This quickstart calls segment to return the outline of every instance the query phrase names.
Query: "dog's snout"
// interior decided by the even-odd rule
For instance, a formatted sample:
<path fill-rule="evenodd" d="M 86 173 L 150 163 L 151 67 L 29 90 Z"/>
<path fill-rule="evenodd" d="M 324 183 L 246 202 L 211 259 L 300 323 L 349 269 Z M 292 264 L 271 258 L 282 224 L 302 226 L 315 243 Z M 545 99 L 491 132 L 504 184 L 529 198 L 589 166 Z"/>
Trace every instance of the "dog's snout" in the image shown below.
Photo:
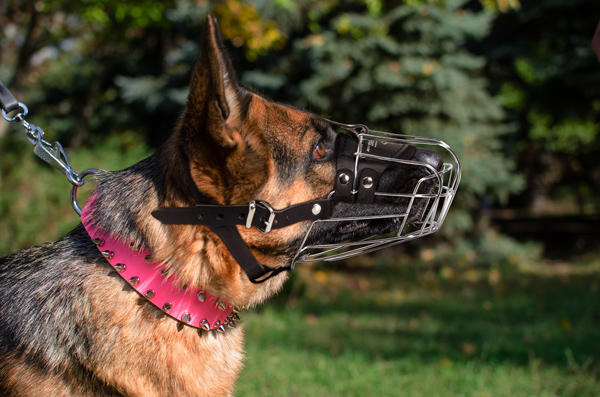
<path fill-rule="evenodd" d="M 418 148 L 413 156 L 413 160 L 419 161 L 432 166 L 436 171 L 440 171 L 443 165 L 443 161 L 441 156 L 436 152 L 429 150 Z"/>

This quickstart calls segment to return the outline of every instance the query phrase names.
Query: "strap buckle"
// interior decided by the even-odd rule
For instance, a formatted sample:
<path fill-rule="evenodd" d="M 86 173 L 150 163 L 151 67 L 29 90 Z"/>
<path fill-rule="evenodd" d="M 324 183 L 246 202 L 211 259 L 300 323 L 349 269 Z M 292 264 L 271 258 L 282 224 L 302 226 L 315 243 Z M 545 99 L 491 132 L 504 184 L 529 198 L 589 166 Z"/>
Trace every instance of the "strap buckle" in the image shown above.
<path fill-rule="evenodd" d="M 269 233 L 271 231 L 275 218 L 276 214 L 274 209 L 267 202 L 260 200 L 254 200 L 249 203 L 249 207 L 248 214 L 246 221 L 246 228 L 250 229 L 255 215 L 257 206 L 259 206 L 267 210 L 269 213 L 268 219 L 265 219 L 265 217 L 261 217 L 260 221 L 264 222 L 264 228 L 262 229 L 257 226 L 258 230 L 265 234 Z"/>

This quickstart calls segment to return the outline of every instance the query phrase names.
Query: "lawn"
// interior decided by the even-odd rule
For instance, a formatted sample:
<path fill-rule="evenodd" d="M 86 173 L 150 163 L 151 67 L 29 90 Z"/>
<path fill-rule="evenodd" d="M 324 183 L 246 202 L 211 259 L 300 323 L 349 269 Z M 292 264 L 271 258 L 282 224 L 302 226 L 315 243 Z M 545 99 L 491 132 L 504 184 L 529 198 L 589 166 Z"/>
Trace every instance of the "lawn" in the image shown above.
<path fill-rule="evenodd" d="M 256 311 L 247 313 L 242 317 L 247 339 L 247 361 L 235 394 L 241 396 L 600 396 L 600 391 L 600 276 L 596 273 L 559 272 L 549 273 L 480 271 L 477 277 L 467 274 L 445 277 L 428 270 L 368 272 L 343 272 L 300 269 L 281 296 Z"/>

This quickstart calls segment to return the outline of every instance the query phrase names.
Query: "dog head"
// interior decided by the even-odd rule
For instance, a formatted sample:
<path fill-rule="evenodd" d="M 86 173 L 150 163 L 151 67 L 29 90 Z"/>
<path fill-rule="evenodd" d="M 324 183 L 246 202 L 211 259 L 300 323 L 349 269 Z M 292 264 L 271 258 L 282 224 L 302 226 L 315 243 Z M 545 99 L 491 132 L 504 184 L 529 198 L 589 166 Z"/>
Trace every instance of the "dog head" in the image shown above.
<path fill-rule="evenodd" d="M 213 205 L 232 207 L 258 201 L 265 202 L 276 211 L 320 199 L 329 199 L 332 203 L 329 216 L 340 221 L 315 223 L 304 220 L 264 233 L 254 227 L 236 226 L 245 244 L 259 263 L 270 268 L 290 267 L 302 246 L 323 243 L 332 243 L 384 233 L 398 228 L 398 222 L 406 223 L 420 218 L 428 203 L 424 199 L 416 205 L 407 193 L 427 195 L 440 188 L 440 183 L 429 177 L 442 167 L 441 158 L 433 152 L 414 148 L 400 143 L 371 141 L 355 130 L 349 134 L 336 132 L 337 125 L 311 113 L 271 101 L 243 86 L 237 81 L 214 18 L 208 16 L 206 24 L 202 50 L 193 74 L 185 111 L 171 137 L 158 154 L 166 183 L 159 188 L 159 207 L 190 207 L 198 202 L 197 191 Z M 261 302 L 280 288 L 285 279 L 284 274 L 274 277 L 259 285 L 250 282 L 222 240 L 207 226 L 189 225 L 159 225 L 155 222 L 155 255 L 190 284 L 200 286 L 240 306 L 249 306 Z M 335 199 L 347 186 L 349 195 Z M 360 161 L 357 152 L 364 152 L 364 167 Z M 387 153 L 404 153 L 403 157 Z M 372 191 L 361 194 L 366 189 Z"/>

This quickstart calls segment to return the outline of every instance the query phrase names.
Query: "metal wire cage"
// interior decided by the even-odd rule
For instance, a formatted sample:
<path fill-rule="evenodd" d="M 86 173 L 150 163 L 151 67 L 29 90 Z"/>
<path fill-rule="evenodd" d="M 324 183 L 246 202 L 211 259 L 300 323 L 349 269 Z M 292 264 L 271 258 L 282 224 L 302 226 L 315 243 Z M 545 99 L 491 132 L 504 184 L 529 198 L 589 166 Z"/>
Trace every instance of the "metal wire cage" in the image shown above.
<path fill-rule="evenodd" d="M 458 157 L 445 142 L 432 138 L 402 135 L 376 131 L 370 131 L 365 125 L 358 128 L 346 128 L 339 124 L 343 128 L 354 132 L 358 138 L 357 150 L 355 154 L 355 176 L 360 161 L 383 161 L 417 167 L 422 167 L 426 170 L 410 191 L 392 193 L 380 191 L 375 192 L 375 196 L 381 196 L 391 199 L 402 200 L 404 204 L 398 207 L 397 212 L 380 215 L 345 216 L 313 221 L 309 228 L 295 257 L 294 263 L 301 263 L 339 260 L 381 249 L 429 235 L 439 230 L 445 219 L 454 198 L 461 179 L 461 167 Z M 312 244 L 311 233 L 330 222 L 343 223 L 380 221 L 388 219 L 394 225 L 395 231 L 371 235 L 358 239 L 329 244 L 325 243 Z M 379 143 L 406 144 L 438 153 L 444 161 L 439 169 L 426 162 L 378 156 L 369 153 L 368 149 L 371 145 Z M 353 194 L 357 192 L 358 179 L 354 177 Z"/>

